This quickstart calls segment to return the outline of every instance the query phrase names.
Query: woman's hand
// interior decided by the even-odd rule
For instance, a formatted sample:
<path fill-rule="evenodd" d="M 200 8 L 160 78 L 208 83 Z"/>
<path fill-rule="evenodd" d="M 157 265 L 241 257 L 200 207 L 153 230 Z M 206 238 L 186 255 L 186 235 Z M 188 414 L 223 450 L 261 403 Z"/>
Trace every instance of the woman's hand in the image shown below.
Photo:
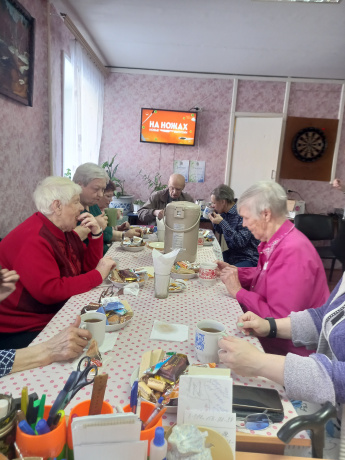
<path fill-rule="evenodd" d="M 217 268 L 216 270 L 217 276 L 220 276 L 221 272 L 224 268 L 230 267 L 230 265 L 229 264 L 225 262 L 220 260 L 215 260 L 217 261 L 213 262 L 217 264 Z"/>
<path fill-rule="evenodd" d="M 212 214 L 211 212 L 208 216 L 212 223 L 213 224 L 220 224 L 220 223 L 223 219 L 220 214 L 218 214 L 214 212 Z"/>
<path fill-rule="evenodd" d="M 112 258 L 108 256 L 106 256 L 101 259 L 100 260 L 97 265 L 96 268 L 100 273 L 102 277 L 103 280 L 107 278 L 110 272 L 114 267 L 115 269 L 116 264 Z"/>
<path fill-rule="evenodd" d="M 98 224 L 104 232 L 105 229 L 108 225 L 108 216 L 106 216 L 104 210 L 101 215 L 96 216 L 95 218 Z"/>
<path fill-rule="evenodd" d="M 218 342 L 220 350 L 218 351 L 220 362 L 223 363 L 237 374 L 243 376 L 256 376 L 260 374 L 260 370 L 263 364 L 265 353 L 259 351 L 256 347 L 245 340 L 229 336 L 222 339 Z"/>
<path fill-rule="evenodd" d="M 117 226 L 116 230 L 119 231 L 123 231 L 128 230 L 130 229 L 130 225 L 128 221 L 127 221 L 125 222 L 124 222 L 120 225 Z"/>
<path fill-rule="evenodd" d="M 345 192 L 343 191 L 345 191 L 345 187 L 342 183 L 340 179 L 337 178 L 333 180 L 332 186 L 338 190 L 341 191 Z"/>
<path fill-rule="evenodd" d="M 250 311 L 249 311 L 239 317 L 237 325 L 238 329 L 243 332 L 246 336 L 253 335 L 259 337 L 265 337 L 269 334 L 270 330 L 270 325 L 268 320 L 262 318 Z"/>
<path fill-rule="evenodd" d="M 220 278 L 225 285 L 230 295 L 234 298 L 236 298 L 236 294 L 242 289 L 238 276 L 238 272 L 237 267 L 228 265 L 230 266 L 228 266 L 221 270 L 220 274 Z"/>
<path fill-rule="evenodd" d="M 95 217 L 91 214 L 87 212 L 83 212 L 78 218 L 78 219 L 81 223 L 80 224 L 81 227 L 87 228 L 94 234 L 99 234 L 102 230 L 100 226 Z"/>
<path fill-rule="evenodd" d="M 64 361 L 76 358 L 81 355 L 87 343 L 92 337 L 91 333 L 88 330 L 79 328 L 81 319 L 78 315 L 74 323 L 60 332 L 42 345 L 46 348 L 50 358 L 49 359 L 50 362 Z"/>
<path fill-rule="evenodd" d="M 0 272 L 0 302 L 9 296 L 15 289 L 15 285 L 18 280 L 19 280 L 19 276 L 16 271 L 12 270 L 12 271 L 7 270 L 9 269 L 1 269 Z"/>
<path fill-rule="evenodd" d="M 140 228 L 134 228 L 127 231 L 126 230 L 125 237 L 131 238 L 135 236 L 140 237 L 142 237 L 141 230 Z"/>

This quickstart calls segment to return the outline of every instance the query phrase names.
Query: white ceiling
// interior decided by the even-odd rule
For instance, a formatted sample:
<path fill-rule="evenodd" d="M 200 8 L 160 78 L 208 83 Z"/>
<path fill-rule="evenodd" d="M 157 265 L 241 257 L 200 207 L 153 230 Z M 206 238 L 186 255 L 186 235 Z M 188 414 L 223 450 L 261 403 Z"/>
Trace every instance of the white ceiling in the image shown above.
<path fill-rule="evenodd" d="M 298 3 L 240 0 L 52 0 L 59 12 L 68 14 L 91 44 L 105 65 L 117 68 L 143 69 L 188 72 L 245 75 L 337 79 L 345 79 L 345 0 L 338 3 Z"/>

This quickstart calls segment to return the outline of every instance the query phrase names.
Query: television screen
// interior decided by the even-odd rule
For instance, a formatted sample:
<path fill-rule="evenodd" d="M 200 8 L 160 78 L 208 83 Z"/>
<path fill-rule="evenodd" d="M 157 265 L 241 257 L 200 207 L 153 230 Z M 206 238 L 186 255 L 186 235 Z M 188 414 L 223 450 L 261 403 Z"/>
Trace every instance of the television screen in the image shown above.
<path fill-rule="evenodd" d="M 194 146 L 195 142 L 196 122 L 196 112 L 187 112 L 146 108 L 141 108 L 141 128 L 140 141 L 143 142 L 150 143 L 173 144 Z"/>

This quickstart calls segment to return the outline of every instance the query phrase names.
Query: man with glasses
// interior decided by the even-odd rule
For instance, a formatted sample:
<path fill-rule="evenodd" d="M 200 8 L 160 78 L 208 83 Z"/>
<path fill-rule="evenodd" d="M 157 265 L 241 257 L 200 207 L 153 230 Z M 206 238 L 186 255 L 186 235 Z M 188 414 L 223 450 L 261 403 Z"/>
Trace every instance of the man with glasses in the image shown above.
<path fill-rule="evenodd" d="M 138 216 L 139 220 L 146 224 L 154 224 L 156 221 L 156 217 L 162 219 L 167 204 L 174 201 L 183 201 L 194 202 L 193 198 L 187 193 L 183 192 L 185 185 L 185 177 L 179 174 L 172 174 L 169 179 L 168 188 L 164 190 L 153 192 L 148 200 L 138 212 Z"/>

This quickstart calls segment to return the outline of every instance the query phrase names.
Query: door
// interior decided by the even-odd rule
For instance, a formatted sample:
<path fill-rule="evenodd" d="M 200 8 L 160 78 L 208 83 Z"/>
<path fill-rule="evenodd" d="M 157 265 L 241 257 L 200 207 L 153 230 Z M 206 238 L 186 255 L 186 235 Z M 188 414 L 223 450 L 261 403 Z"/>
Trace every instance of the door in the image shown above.
<path fill-rule="evenodd" d="M 282 126 L 283 121 L 282 117 L 236 117 L 235 125 L 234 142 L 230 174 L 230 186 L 234 191 L 237 198 L 248 188 L 255 182 L 261 180 L 276 180 L 277 169 L 278 165 L 280 146 Z"/>

